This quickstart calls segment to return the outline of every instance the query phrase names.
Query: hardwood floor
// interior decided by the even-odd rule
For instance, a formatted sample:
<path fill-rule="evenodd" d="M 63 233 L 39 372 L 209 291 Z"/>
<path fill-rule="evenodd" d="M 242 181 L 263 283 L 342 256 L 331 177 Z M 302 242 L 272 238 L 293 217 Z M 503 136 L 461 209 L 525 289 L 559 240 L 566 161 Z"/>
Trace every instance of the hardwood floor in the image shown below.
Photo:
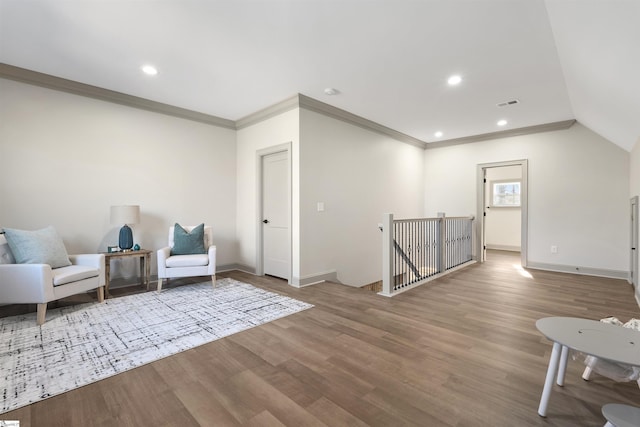
<path fill-rule="evenodd" d="M 21 427 L 38 426 L 293 426 L 312 425 L 325 426 L 602 426 L 601 405 L 614 402 L 640 405 L 640 389 L 636 383 L 617 383 L 594 374 L 590 383 L 581 380 L 582 362 L 570 360 L 564 388 L 554 386 L 546 420 L 536 414 L 552 344 L 535 329 L 535 321 L 541 317 L 561 315 L 599 319 L 613 314 L 624 321 L 640 315 L 631 287 L 626 281 L 520 269 L 518 254 L 492 251 L 486 264 L 474 265 L 393 298 L 386 298 L 365 290 L 327 283 L 296 290 L 283 281 L 239 272 L 221 274 L 316 305 L 311 309 L 231 336 L 0 416 L 0 420 L 19 419 Z"/>

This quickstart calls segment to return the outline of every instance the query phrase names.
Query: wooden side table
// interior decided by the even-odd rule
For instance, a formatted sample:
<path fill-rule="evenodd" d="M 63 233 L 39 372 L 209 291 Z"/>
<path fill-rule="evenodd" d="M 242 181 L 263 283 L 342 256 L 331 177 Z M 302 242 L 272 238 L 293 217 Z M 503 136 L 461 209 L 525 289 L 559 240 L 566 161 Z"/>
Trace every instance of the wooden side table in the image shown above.
<path fill-rule="evenodd" d="M 152 252 L 151 250 L 141 249 L 139 250 L 135 250 L 115 252 L 103 252 L 105 259 L 105 298 L 110 297 L 109 289 L 110 277 L 110 268 L 111 260 L 118 258 L 132 257 L 140 259 L 139 268 L 139 276 L 141 280 L 141 285 L 146 287 L 146 290 L 149 290 L 150 274 L 150 256 Z"/>

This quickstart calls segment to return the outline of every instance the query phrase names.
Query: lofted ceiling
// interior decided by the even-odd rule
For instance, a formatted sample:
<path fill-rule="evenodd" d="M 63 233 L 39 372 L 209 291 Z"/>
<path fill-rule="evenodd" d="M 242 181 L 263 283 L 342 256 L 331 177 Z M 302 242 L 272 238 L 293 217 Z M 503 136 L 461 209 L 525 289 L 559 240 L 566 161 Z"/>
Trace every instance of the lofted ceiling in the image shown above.
<path fill-rule="evenodd" d="M 628 151 L 640 137 L 640 25 L 640 2 L 631 0 L 164 0 L 0 0 L 0 62 L 23 68 L 235 121 L 299 93 L 345 110 L 425 142 L 441 141 L 575 119 Z M 142 74 L 140 66 L 151 63 L 160 71 L 153 77 Z M 447 78 L 456 73 L 463 78 L 458 86 L 447 85 Z M 517 99 L 519 103 L 501 108 L 496 104 Z M 324 89 L 333 87 L 339 92 L 329 97 Z M 501 118 L 508 121 L 502 128 L 496 124 Z"/>

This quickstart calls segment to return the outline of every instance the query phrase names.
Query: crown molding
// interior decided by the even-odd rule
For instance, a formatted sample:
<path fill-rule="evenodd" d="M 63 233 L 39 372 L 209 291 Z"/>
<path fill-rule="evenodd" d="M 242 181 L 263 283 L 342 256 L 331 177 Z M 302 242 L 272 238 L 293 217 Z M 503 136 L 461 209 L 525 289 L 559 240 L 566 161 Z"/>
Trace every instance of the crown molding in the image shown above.
<path fill-rule="evenodd" d="M 310 97 L 300 94 L 298 94 L 292 97 L 238 120 L 236 124 L 237 129 L 241 129 L 278 115 L 295 108 L 302 108 L 370 130 L 393 138 L 399 141 L 411 144 L 424 149 L 426 145 L 425 142 L 349 112 L 322 102 Z"/>
<path fill-rule="evenodd" d="M 423 149 L 426 148 L 426 142 L 390 128 L 342 109 L 338 108 L 301 94 L 298 94 L 300 107 L 312 111 L 337 119 L 392 138 L 405 143 L 416 146 Z"/>
<path fill-rule="evenodd" d="M 459 138 L 435 142 L 427 144 L 426 149 L 430 149 L 446 147 L 488 140 L 518 136 L 567 129 L 577 121 L 574 119 L 562 121 L 549 123 L 520 128 L 494 132 L 478 135 Z"/>
<path fill-rule="evenodd" d="M 194 121 L 234 130 L 242 129 L 296 108 L 302 108 L 378 133 L 423 149 L 431 149 L 501 138 L 566 129 L 572 126 L 577 120 L 569 120 L 495 132 L 429 143 L 344 110 L 301 94 L 297 94 L 280 102 L 235 121 L 214 116 L 94 86 L 30 70 L 3 63 L 0 63 L 0 78 L 12 80 L 87 97 Z"/>
<path fill-rule="evenodd" d="M 267 107 L 240 119 L 235 122 L 236 129 L 242 129 L 273 117 L 296 108 L 300 107 L 298 95 L 295 95 L 271 106 Z"/>
<path fill-rule="evenodd" d="M 0 62 L 0 78 L 3 78 L 78 95 L 163 114 L 231 129 L 237 128 L 234 121 L 150 100 L 74 81 L 6 64 Z"/>

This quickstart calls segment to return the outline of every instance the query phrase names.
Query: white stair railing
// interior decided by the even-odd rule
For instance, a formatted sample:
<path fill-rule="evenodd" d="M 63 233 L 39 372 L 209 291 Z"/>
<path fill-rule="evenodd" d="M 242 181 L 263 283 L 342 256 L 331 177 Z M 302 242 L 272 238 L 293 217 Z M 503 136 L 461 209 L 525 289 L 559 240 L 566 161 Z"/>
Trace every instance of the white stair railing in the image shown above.
<path fill-rule="evenodd" d="M 380 227 L 383 233 L 383 283 L 381 295 L 391 296 L 434 279 L 469 263 L 473 262 L 472 255 L 473 216 L 465 217 L 447 217 L 442 213 L 436 218 L 401 219 L 395 221 L 392 214 L 384 214 L 382 223 Z"/>

